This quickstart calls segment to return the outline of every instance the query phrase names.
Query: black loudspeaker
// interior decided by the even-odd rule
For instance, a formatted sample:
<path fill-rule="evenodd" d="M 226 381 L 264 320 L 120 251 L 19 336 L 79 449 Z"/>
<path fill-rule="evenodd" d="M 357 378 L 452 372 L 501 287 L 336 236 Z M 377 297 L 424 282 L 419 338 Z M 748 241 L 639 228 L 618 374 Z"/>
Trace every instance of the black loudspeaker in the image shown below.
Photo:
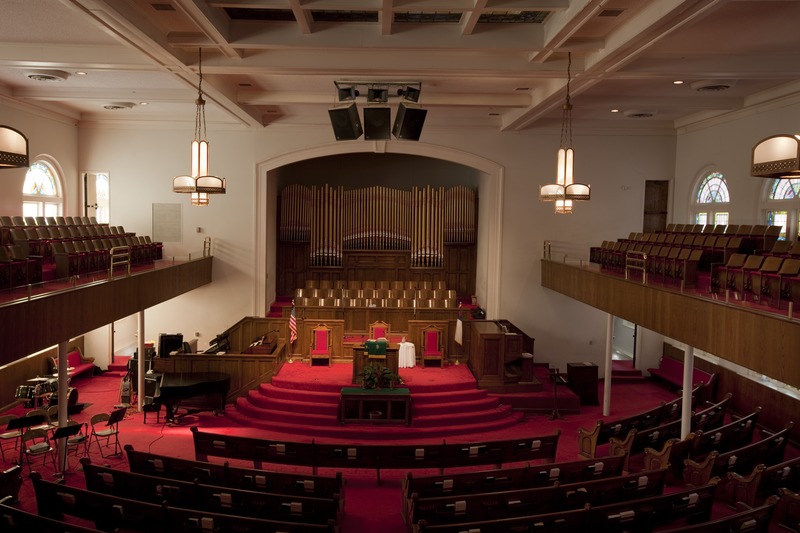
<path fill-rule="evenodd" d="M 366 140 L 388 140 L 391 136 L 391 112 L 389 107 L 366 107 L 364 110 L 364 131 Z"/>
<path fill-rule="evenodd" d="M 363 134 L 362 125 L 358 114 L 357 105 L 354 103 L 348 106 L 329 109 L 330 120 L 335 134 L 336 140 L 354 140 L 359 138 Z"/>
<path fill-rule="evenodd" d="M 400 102 L 392 130 L 393 135 L 398 139 L 415 141 L 419 140 L 426 116 L 428 110 L 414 107 L 408 107 Z"/>

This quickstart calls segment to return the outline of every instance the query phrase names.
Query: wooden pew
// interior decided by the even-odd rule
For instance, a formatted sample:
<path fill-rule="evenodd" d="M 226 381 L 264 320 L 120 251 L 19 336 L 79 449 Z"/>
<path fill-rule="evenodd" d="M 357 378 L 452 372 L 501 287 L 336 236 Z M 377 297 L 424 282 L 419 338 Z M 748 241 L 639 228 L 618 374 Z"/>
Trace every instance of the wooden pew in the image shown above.
<path fill-rule="evenodd" d="M 267 492 L 322 497 L 331 497 L 338 494 L 340 503 L 343 508 L 345 486 L 341 471 L 333 476 L 323 476 L 271 471 L 231 466 L 227 463 L 221 464 L 177 458 L 134 450 L 133 446 L 129 444 L 124 446 L 131 472 L 188 481 L 198 481 L 205 484 Z"/>
<path fill-rule="evenodd" d="M 30 513 L 10 506 L 7 498 L 0 501 L 0 529 L 6 533 L 98 533 L 98 530 L 45 517 Z"/>
<path fill-rule="evenodd" d="M 477 521 L 437 524 L 429 525 L 427 520 L 423 519 L 417 524 L 412 524 L 412 533 L 463 533 L 467 532 L 490 533 L 507 533 L 511 531 L 534 531 L 538 533 L 574 533 L 580 531 L 587 531 L 589 504 L 580 509 L 527 516 L 494 519 L 485 521 Z"/>
<path fill-rule="evenodd" d="M 555 460 L 560 431 L 551 435 L 464 444 L 450 444 L 444 441 L 440 444 L 426 445 L 362 445 L 299 443 L 217 434 L 201 431 L 196 427 L 191 427 L 197 461 L 207 461 L 209 457 L 233 458 L 252 461 L 257 469 L 265 463 L 273 463 L 304 466 L 310 466 L 315 474 L 318 468 L 374 468 L 380 482 L 380 468 L 410 469 L 419 468 L 438 468 L 443 473 L 446 468 L 456 467 L 494 465 L 500 468 L 503 464 L 536 460 Z"/>
<path fill-rule="evenodd" d="M 635 432 L 623 441 L 614 437 L 610 438 L 611 448 L 611 455 L 630 455 L 642 453 L 646 447 L 660 447 L 668 440 L 680 437 L 682 420 L 675 420 L 655 427 L 639 431 L 631 430 Z M 709 405 L 693 414 L 690 421 L 692 433 L 707 429 L 714 429 L 722 425 L 728 404 L 733 394 L 728 392 L 723 399 L 715 404 Z"/>
<path fill-rule="evenodd" d="M 746 473 L 751 471 L 756 464 L 762 463 L 766 465 L 776 464 L 782 462 L 785 449 L 793 427 L 793 422 L 788 422 L 781 431 L 767 436 L 758 441 L 743 447 L 721 453 L 713 451 L 702 462 L 696 462 L 691 459 L 684 460 L 684 479 L 687 484 L 700 485 L 707 483 L 710 478 L 714 476 L 722 477 L 726 481 L 728 472 Z"/>
<path fill-rule="evenodd" d="M 123 530 L 153 533 L 195 533 L 200 529 L 213 530 L 217 533 L 267 533 L 338 532 L 336 524 L 313 524 L 251 518 L 207 512 L 200 510 L 183 509 L 122 498 L 43 480 L 39 473 L 32 471 L 31 476 L 37 500 L 37 507 L 40 515 L 60 521 L 65 515 L 93 521 L 99 530 L 108 531 Z"/>
<path fill-rule="evenodd" d="M 680 418 L 681 412 L 682 397 L 679 396 L 673 400 L 661 403 L 658 407 L 624 418 L 610 421 L 598 420 L 592 430 L 578 428 L 578 448 L 580 457 L 588 458 L 594 458 L 598 446 L 609 443 L 611 438 L 624 438 L 633 429 L 639 431 L 663 424 Z M 693 407 L 702 386 L 693 390 Z"/>
<path fill-rule="evenodd" d="M 591 531 L 597 533 L 629 531 L 642 532 L 653 531 L 656 526 L 662 528 L 680 521 L 687 523 L 694 523 L 708 520 L 711 515 L 716 487 L 716 479 L 704 487 L 687 489 L 677 492 L 594 507 L 587 504 L 581 509 L 485 521 L 460 522 L 449 524 L 428 525 L 425 519 L 414 525 L 413 532 L 426 533 L 459 533 L 475 531 L 482 533 L 503 533 L 511 531 L 528 531 L 540 533 Z"/>
<path fill-rule="evenodd" d="M 779 497 L 770 498 L 762 507 L 750 508 L 744 504 L 740 505 L 737 513 L 726 517 L 693 525 L 661 531 L 661 533 L 730 533 L 734 532 L 749 533 L 766 533 L 768 528 Z"/>
<path fill-rule="evenodd" d="M 473 472 L 466 472 L 434 476 L 416 477 L 409 471 L 402 483 L 404 510 L 406 515 L 410 507 L 412 493 L 421 498 L 449 495 L 490 492 L 548 486 L 558 483 L 563 484 L 621 476 L 625 457 L 605 457 L 601 458 L 567 462 L 529 465 L 522 467 Z"/>
<path fill-rule="evenodd" d="M 715 449 L 720 452 L 744 446 L 752 442 L 754 431 L 762 408 L 757 406 L 753 412 L 745 416 L 734 419 L 726 425 L 716 427 L 710 426 L 697 432 L 690 452 L 690 456 L 695 460 L 706 455 Z"/>
<path fill-rule="evenodd" d="M 643 472 L 629 475 L 561 485 L 557 483 L 551 486 L 483 493 L 422 498 L 415 494 L 411 496 L 411 504 L 406 523 L 415 524 L 424 519 L 428 525 L 460 521 L 478 521 L 517 516 L 532 515 L 580 508 L 588 503 L 603 505 L 641 497 L 660 495 L 664 489 L 665 469 L 657 471 Z"/>
<path fill-rule="evenodd" d="M 10 496 L 10 502 L 18 502 L 18 496 L 22 483 L 22 465 L 15 465 L 3 471 L 0 471 L 0 500 Z"/>
<path fill-rule="evenodd" d="M 785 488 L 796 491 L 800 489 L 800 456 L 768 467 L 763 464 L 756 465 L 751 473 L 744 475 L 734 472 L 728 472 L 728 489 L 730 497 L 729 503 L 733 504 L 740 501 L 752 507 L 763 498 L 777 493 L 780 488 Z"/>
<path fill-rule="evenodd" d="M 800 531 L 800 495 L 793 491 L 782 487 L 779 491 L 780 500 L 775 508 L 776 522 L 780 525 L 791 531 Z"/>
<path fill-rule="evenodd" d="M 81 462 L 84 471 L 87 490 L 99 492 L 124 498 L 158 504 L 164 503 L 172 507 L 191 509 L 202 509 L 217 513 L 317 524 L 340 523 L 338 494 L 328 498 L 260 492 L 211 485 L 134 473 L 92 464 L 90 458 L 82 458 Z"/>

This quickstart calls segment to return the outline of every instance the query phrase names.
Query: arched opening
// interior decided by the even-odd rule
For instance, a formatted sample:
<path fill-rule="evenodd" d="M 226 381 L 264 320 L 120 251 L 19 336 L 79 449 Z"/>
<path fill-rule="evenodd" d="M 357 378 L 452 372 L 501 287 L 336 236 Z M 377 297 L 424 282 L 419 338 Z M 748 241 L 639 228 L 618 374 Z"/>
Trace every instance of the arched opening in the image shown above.
<path fill-rule="evenodd" d="M 430 158 L 432 165 L 437 160 L 453 163 L 472 169 L 477 186 L 479 200 L 476 295 L 481 306 L 486 310 L 488 318 L 497 318 L 501 312 L 499 304 L 502 224 L 503 186 L 504 168 L 497 163 L 470 153 L 422 143 L 380 142 L 366 143 L 328 144 L 280 156 L 257 164 L 256 198 L 255 264 L 255 293 L 254 314 L 264 316 L 268 305 L 275 299 L 275 252 L 277 245 L 275 212 L 277 208 L 277 194 L 285 178 L 280 169 L 296 163 L 333 156 L 351 155 L 355 157 L 368 154 L 392 154 Z"/>

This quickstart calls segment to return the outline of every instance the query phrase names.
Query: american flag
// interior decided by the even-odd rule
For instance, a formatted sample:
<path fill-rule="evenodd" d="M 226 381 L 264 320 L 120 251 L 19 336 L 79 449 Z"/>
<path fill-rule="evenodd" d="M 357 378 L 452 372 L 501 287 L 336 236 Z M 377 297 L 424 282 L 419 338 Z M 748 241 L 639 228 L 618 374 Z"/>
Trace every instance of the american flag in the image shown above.
<path fill-rule="evenodd" d="M 290 345 L 296 341 L 297 337 L 297 326 L 295 309 L 294 302 L 292 302 L 292 307 L 290 316 L 289 320 L 290 340 Z"/>

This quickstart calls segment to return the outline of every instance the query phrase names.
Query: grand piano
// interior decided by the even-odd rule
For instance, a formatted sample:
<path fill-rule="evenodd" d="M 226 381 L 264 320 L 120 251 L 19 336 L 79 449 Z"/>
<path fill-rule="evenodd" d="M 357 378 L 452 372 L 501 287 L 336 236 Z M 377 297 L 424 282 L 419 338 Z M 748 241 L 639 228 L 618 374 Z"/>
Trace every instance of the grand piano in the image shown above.
<path fill-rule="evenodd" d="M 162 404 L 166 409 L 167 422 L 175 422 L 178 409 L 185 409 L 187 414 L 205 411 L 223 412 L 230 387 L 230 374 L 218 372 L 191 372 L 189 373 L 169 373 L 160 375 L 160 379 L 155 375 L 149 375 L 148 379 L 155 379 L 156 383 L 152 398 L 152 404 L 157 411 Z"/>

